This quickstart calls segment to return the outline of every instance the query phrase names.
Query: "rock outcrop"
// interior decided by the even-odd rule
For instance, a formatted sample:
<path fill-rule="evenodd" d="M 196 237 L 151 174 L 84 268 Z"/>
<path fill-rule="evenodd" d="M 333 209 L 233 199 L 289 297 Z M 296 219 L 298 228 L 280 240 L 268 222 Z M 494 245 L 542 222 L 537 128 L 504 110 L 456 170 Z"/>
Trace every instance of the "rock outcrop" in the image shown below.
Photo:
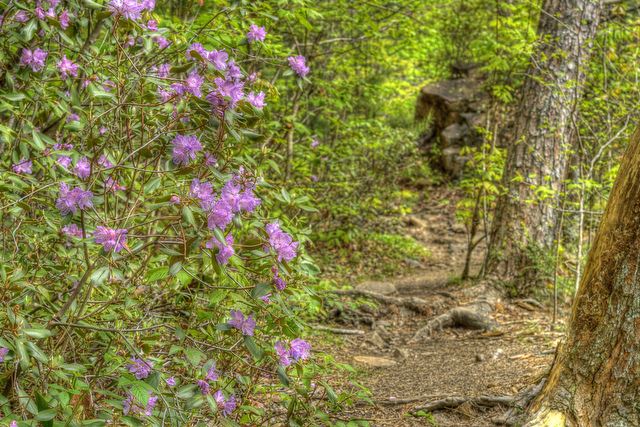
<path fill-rule="evenodd" d="M 428 127 L 421 136 L 419 143 L 424 149 L 437 152 L 436 164 L 455 179 L 461 175 L 467 158 L 459 153 L 462 148 L 468 146 L 476 146 L 482 143 L 482 138 L 477 129 L 484 124 L 489 102 L 489 98 L 482 88 L 482 80 L 474 77 L 468 77 L 441 81 L 423 87 L 418 98 L 415 111 L 415 120 L 419 122 L 424 121 L 428 123 Z"/>

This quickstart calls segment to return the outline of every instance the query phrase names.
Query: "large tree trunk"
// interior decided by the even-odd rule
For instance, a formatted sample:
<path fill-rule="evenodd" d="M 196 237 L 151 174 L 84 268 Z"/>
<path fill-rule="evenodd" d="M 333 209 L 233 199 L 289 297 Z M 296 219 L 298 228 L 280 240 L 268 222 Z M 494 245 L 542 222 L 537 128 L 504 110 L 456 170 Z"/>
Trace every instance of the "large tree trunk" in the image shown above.
<path fill-rule="evenodd" d="M 566 172 L 568 157 L 567 151 L 575 138 L 575 114 L 584 80 L 583 68 L 588 60 L 591 43 L 597 28 L 601 7 L 601 0 L 544 0 L 538 27 L 539 44 L 523 86 L 515 123 L 514 140 L 509 144 L 503 182 L 506 192 L 498 199 L 491 232 L 485 272 L 513 282 L 519 292 L 525 293 L 545 279 L 544 257 L 552 253 L 557 221 L 557 204 Z"/>
<path fill-rule="evenodd" d="M 575 300 L 566 343 L 560 347 L 543 391 L 532 407 L 533 417 L 529 426 L 640 426 L 640 132 L 636 131 L 624 157 L 604 215 L 589 255 L 585 271 Z"/>

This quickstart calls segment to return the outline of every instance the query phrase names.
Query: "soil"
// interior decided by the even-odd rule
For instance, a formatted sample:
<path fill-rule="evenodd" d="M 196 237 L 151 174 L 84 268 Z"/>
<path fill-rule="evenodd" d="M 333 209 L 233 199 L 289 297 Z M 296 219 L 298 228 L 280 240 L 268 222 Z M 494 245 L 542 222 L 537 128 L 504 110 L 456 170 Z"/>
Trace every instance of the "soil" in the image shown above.
<path fill-rule="evenodd" d="M 371 426 L 438 426 L 475 427 L 495 425 L 492 420 L 506 412 L 506 407 L 483 408 L 465 404 L 455 409 L 440 410 L 418 417 L 410 415 L 414 408 L 431 401 L 453 396 L 475 397 L 483 395 L 509 396 L 533 384 L 546 373 L 552 361 L 555 348 L 562 335 L 564 316 L 569 308 L 562 307 L 560 319 L 552 326 L 552 311 L 547 301 L 542 301 L 544 307 L 505 298 L 498 302 L 490 317 L 499 325 L 494 330 L 484 331 L 450 328 L 432 333 L 430 337 L 409 344 L 413 335 L 433 317 L 447 310 L 474 301 L 479 288 L 472 280 L 463 283 L 456 279 L 463 270 L 467 239 L 465 229 L 454 220 L 456 193 L 449 189 L 440 189 L 425 206 L 406 220 L 406 232 L 421 242 L 433 254 L 426 266 L 408 276 L 386 279 L 395 285 L 397 297 L 417 296 L 427 301 L 429 309 L 423 314 L 400 307 L 380 306 L 366 325 L 358 317 L 350 318 L 347 313 L 326 325 L 341 328 L 353 328 L 365 331 L 365 335 L 345 335 L 339 349 L 324 348 L 339 361 L 351 364 L 364 372 L 358 381 L 370 390 L 375 405 L 361 404 L 348 408 L 341 414 L 341 418 L 369 420 Z M 484 250 L 479 248 L 473 258 L 472 271 L 479 271 Z M 415 399 L 412 403 L 394 404 L 392 400 Z"/>

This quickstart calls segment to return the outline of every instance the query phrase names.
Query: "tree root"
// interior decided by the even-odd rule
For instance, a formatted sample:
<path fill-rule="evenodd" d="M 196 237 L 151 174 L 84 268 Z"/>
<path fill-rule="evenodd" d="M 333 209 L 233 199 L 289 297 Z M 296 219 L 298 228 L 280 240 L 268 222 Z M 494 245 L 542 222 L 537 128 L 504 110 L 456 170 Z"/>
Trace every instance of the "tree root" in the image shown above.
<path fill-rule="evenodd" d="M 392 305 L 401 306 L 411 310 L 415 312 L 423 314 L 428 312 L 428 306 L 426 301 L 420 298 L 414 297 L 396 297 L 380 294 L 375 292 L 353 289 L 346 290 L 335 290 L 331 292 L 338 295 L 370 298 L 379 302 Z"/>
<path fill-rule="evenodd" d="M 495 406 L 503 405 L 507 406 L 513 404 L 515 397 L 513 396 L 479 396 L 474 398 L 464 397 L 450 397 L 434 401 L 417 407 L 412 410 L 412 414 L 421 411 L 426 411 L 428 412 L 445 409 L 454 409 L 466 403 L 476 406 L 492 407 Z"/>
<path fill-rule="evenodd" d="M 441 330 L 446 327 L 463 327 L 472 329 L 489 330 L 493 329 L 496 325 L 494 321 L 488 316 L 493 310 L 498 299 L 498 293 L 491 289 L 487 289 L 483 292 L 479 292 L 482 296 L 467 306 L 457 307 L 450 310 L 430 320 L 423 328 L 419 329 L 408 343 L 414 343 L 426 337 L 430 337 L 434 330 Z"/>
<path fill-rule="evenodd" d="M 506 413 L 499 417 L 493 419 L 494 424 L 512 426 L 522 424 L 522 419 L 526 409 L 529 405 L 538 395 L 541 391 L 546 381 L 546 376 L 537 383 L 521 391 L 515 395 L 510 408 Z"/>

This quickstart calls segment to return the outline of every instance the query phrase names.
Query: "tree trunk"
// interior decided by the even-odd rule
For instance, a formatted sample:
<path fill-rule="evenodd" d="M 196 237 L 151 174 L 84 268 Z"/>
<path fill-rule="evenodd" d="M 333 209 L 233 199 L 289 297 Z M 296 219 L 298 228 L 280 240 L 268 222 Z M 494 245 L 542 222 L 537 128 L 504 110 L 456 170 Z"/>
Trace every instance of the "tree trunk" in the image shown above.
<path fill-rule="evenodd" d="M 597 28 L 601 7 L 600 0 L 545 0 L 538 25 L 539 43 L 523 86 L 515 123 L 514 140 L 509 144 L 503 182 L 505 193 L 498 199 L 491 231 L 486 265 L 488 273 L 512 281 L 519 293 L 525 293 L 548 278 L 552 266 L 547 262 L 548 269 L 544 268 L 544 257 L 552 252 L 557 221 L 557 203 L 566 173 L 568 157 L 567 152 L 575 137 L 575 114 L 584 80 L 583 68 L 589 57 L 590 46 Z"/>
<path fill-rule="evenodd" d="M 593 244 L 574 304 L 566 343 L 559 349 L 544 389 L 532 407 L 533 416 L 528 426 L 640 426 L 640 169 L 640 132 L 636 131 L 624 157 L 604 215 Z"/>

